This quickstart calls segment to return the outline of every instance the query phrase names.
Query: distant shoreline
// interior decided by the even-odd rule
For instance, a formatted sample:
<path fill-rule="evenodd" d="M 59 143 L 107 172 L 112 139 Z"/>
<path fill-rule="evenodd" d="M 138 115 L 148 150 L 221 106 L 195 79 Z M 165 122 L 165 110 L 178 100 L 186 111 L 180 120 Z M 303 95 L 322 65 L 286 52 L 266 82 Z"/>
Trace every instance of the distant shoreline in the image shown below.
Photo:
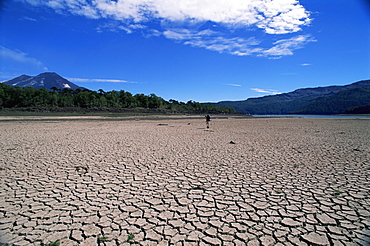
<path fill-rule="evenodd" d="M 49 112 L 15 111 L 0 110 L 0 121 L 27 121 L 70 120 L 101 120 L 108 121 L 133 120 L 131 121 L 140 120 L 174 120 L 197 119 L 203 120 L 206 113 L 194 113 L 190 114 L 184 113 L 146 112 L 135 111 L 117 112 L 102 111 L 90 112 Z M 254 115 L 248 115 L 235 113 L 235 114 L 220 114 L 211 114 L 212 119 L 227 119 L 231 118 L 238 119 L 246 119 L 275 118 L 359 118 L 370 119 L 370 114 L 350 114 L 328 115 Z"/>
<path fill-rule="evenodd" d="M 253 117 L 260 118 L 345 118 L 362 117 L 366 118 L 369 117 L 370 119 L 370 114 L 347 114 L 329 115 L 293 115 L 295 114 L 287 115 L 289 114 L 286 114 L 282 115 L 252 115 Z"/>
<path fill-rule="evenodd" d="M 38 113 L 30 114 L 4 114 L 0 113 L 0 122 L 3 121 L 45 121 L 78 120 L 92 120 L 115 121 L 123 121 L 154 120 L 178 120 L 195 119 L 204 120 L 204 114 L 164 114 L 144 113 L 140 114 L 108 113 L 86 113 L 88 114 L 68 113 L 60 114 L 54 113 L 50 113 L 42 114 Z M 216 115 L 211 115 L 212 119 L 246 119 L 248 118 L 252 119 L 256 117 L 246 115 L 238 114 L 214 114 Z"/>

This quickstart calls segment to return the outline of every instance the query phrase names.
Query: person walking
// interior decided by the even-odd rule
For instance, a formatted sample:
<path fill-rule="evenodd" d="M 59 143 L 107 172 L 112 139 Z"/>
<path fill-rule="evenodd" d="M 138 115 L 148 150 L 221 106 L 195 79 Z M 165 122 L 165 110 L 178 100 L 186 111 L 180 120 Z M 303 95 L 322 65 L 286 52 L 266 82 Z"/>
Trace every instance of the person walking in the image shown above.
<path fill-rule="evenodd" d="M 209 128 L 210 127 L 210 123 L 211 119 L 210 115 L 207 115 L 205 116 L 206 120 L 206 127 Z"/>

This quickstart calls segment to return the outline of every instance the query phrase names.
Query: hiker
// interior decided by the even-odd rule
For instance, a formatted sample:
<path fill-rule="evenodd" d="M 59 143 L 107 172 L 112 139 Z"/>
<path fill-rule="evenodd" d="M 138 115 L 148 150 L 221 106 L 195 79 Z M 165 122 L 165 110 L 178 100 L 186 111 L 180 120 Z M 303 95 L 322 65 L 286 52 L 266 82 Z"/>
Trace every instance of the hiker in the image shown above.
<path fill-rule="evenodd" d="M 207 115 L 205 116 L 206 120 L 206 126 L 208 129 L 210 124 L 209 123 L 211 120 L 210 115 Z"/>

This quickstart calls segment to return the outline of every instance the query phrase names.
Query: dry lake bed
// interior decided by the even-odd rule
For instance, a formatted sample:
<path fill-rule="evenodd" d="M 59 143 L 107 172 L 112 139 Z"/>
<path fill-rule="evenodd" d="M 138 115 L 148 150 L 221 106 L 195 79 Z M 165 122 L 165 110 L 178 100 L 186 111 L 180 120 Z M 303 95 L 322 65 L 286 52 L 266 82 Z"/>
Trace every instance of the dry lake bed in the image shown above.
<path fill-rule="evenodd" d="M 205 119 L 192 118 L 137 120 L 110 120 L 95 118 L 2 118 L 0 120 L 0 181 L 0 245 L 40 245 L 58 242 L 62 245 L 262 245 L 370 245 L 370 120 L 357 118 L 236 118 L 212 119 L 210 129 L 205 128 Z"/>

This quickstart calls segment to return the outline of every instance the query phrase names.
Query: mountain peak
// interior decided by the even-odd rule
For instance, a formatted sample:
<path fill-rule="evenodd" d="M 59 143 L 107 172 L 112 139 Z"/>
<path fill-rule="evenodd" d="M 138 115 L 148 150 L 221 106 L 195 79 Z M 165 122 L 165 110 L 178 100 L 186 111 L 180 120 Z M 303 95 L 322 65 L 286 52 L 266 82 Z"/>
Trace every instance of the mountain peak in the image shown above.
<path fill-rule="evenodd" d="M 44 88 L 48 90 L 53 90 L 50 88 L 64 89 L 66 88 L 74 90 L 77 89 L 85 89 L 73 83 L 62 77 L 58 74 L 54 72 L 45 72 L 35 76 L 22 75 L 13 79 L 3 82 L 11 86 L 30 87 L 37 89 Z"/>
<path fill-rule="evenodd" d="M 42 73 L 36 76 L 41 76 L 46 75 L 51 76 L 55 76 L 62 77 L 60 75 L 55 72 L 46 72 Z"/>

